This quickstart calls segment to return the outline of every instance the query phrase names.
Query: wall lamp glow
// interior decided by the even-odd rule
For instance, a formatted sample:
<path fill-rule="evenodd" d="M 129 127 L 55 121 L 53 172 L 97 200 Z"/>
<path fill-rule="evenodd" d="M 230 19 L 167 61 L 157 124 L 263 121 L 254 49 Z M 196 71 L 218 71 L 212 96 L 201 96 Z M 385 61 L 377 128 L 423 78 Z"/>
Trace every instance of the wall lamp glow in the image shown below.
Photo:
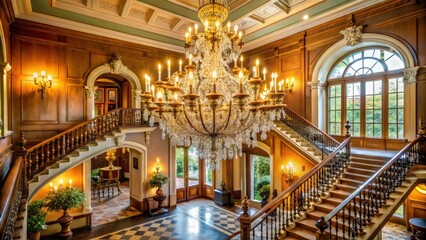
<path fill-rule="evenodd" d="M 285 168 L 283 164 L 281 167 L 281 172 L 283 177 L 285 178 L 285 182 L 289 184 L 292 184 L 294 180 L 294 167 L 292 163 L 290 162 Z"/>
<path fill-rule="evenodd" d="M 41 94 L 42 100 L 44 97 L 44 93 L 46 89 L 47 88 L 51 88 L 52 86 L 52 75 L 47 75 L 46 77 L 46 72 L 43 70 L 40 75 L 41 75 L 41 79 L 38 78 L 38 74 L 34 72 L 33 75 L 34 80 L 34 84 L 39 86 L 38 90 Z"/>

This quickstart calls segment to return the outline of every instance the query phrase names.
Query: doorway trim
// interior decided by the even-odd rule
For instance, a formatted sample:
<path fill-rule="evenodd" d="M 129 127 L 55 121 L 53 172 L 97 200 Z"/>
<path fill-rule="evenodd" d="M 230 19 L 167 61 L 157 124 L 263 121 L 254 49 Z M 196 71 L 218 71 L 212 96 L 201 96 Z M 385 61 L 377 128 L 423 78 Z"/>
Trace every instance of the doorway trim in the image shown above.
<path fill-rule="evenodd" d="M 137 75 L 126 66 L 122 63 L 120 54 L 114 54 L 110 62 L 100 65 L 92 70 L 89 74 L 87 78 L 85 89 L 86 89 L 87 111 L 87 120 L 94 118 L 95 112 L 94 100 L 97 87 L 94 85 L 97 79 L 103 74 L 110 73 L 120 75 L 127 79 L 131 85 L 132 91 L 132 107 L 136 108 L 140 108 L 140 96 L 142 92 L 141 82 Z"/>

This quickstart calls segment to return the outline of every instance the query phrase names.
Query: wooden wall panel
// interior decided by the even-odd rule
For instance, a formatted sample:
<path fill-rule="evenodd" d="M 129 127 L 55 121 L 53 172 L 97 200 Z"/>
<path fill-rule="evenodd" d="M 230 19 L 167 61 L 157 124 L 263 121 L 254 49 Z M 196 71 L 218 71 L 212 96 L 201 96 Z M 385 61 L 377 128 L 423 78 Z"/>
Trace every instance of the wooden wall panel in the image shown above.
<path fill-rule="evenodd" d="M 88 52 L 83 50 L 75 49 L 67 49 L 66 52 L 66 60 L 67 74 L 67 78 L 75 78 L 82 79 L 85 72 L 89 67 L 88 56 Z"/>
<path fill-rule="evenodd" d="M 29 130 L 23 131 L 25 135 L 25 137 L 29 139 L 33 139 L 33 141 L 42 141 L 42 140 L 56 135 L 57 133 L 58 135 L 58 131 L 54 130 L 51 130 L 40 129 L 36 130 Z"/>
<path fill-rule="evenodd" d="M 105 37 L 92 35 L 17 19 L 12 26 L 13 35 L 11 37 L 13 56 L 12 62 L 13 70 L 11 85 L 11 102 L 12 108 L 11 124 L 13 128 L 13 141 L 19 139 L 21 130 L 30 132 L 40 130 L 42 124 L 44 129 L 53 129 L 57 131 L 64 131 L 86 119 L 86 95 L 83 87 L 91 70 L 100 65 L 109 62 L 115 53 L 120 55 L 123 63 L 142 80 L 145 73 L 155 74 L 158 61 L 164 62 L 170 57 L 174 63 L 179 57 L 183 59 L 184 55 L 173 52 L 112 39 Z M 41 99 L 36 87 L 33 83 L 32 74 L 43 70 L 53 75 L 53 87 L 46 90 L 45 98 Z M 43 140 L 42 136 L 37 136 L 36 135 L 25 136 L 28 141 L 33 143 L 39 140 Z M 130 106 L 131 98 L 130 88 L 125 90 L 127 102 L 123 105 Z M 111 78 L 121 79 L 118 75 Z"/>
<path fill-rule="evenodd" d="M 58 49 L 57 47 L 39 43 L 29 42 L 22 40 L 20 46 L 22 55 L 20 59 L 21 65 L 21 75 L 27 75 L 32 76 L 35 71 L 40 75 L 41 70 L 45 70 L 47 74 L 51 74 L 54 78 L 58 78 Z"/>
<path fill-rule="evenodd" d="M 299 51 L 289 54 L 285 54 L 280 56 L 280 71 L 286 73 L 284 72 L 291 71 L 299 71 L 301 70 L 300 57 Z"/>
<path fill-rule="evenodd" d="M 53 83 L 51 88 L 47 88 L 42 99 L 41 94 L 38 90 L 38 86 L 35 85 L 33 81 L 22 80 L 21 107 L 22 124 L 34 124 L 38 125 L 43 124 L 58 124 L 59 122 L 58 115 L 59 117 L 58 109 L 59 103 L 58 99 L 59 83 Z"/>
<path fill-rule="evenodd" d="M 85 107 L 84 102 L 85 95 L 83 86 L 79 84 L 67 84 L 66 87 L 67 94 L 65 95 L 67 96 L 66 103 L 67 103 L 66 110 L 66 122 L 73 123 L 77 123 L 83 121 L 84 109 Z"/>

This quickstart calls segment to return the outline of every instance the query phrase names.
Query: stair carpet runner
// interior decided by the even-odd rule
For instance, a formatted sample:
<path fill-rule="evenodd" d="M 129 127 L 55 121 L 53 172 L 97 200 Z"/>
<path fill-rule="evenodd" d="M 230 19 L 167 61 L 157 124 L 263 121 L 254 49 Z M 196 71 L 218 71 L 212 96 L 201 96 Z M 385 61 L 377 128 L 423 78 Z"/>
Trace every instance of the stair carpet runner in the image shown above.
<path fill-rule="evenodd" d="M 351 159 L 349 167 L 345 171 L 342 177 L 339 178 L 338 183 L 334 183 L 334 185 L 329 192 L 329 196 L 323 199 L 322 203 L 314 204 L 314 211 L 308 212 L 306 214 L 306 219 L 297 220 L 294 228 L 287 230 L 287 236 L 283 239 L 304 239 L 315 240 L 316 238 L 317 227 L 315 225 L 316 221 L 321 217 L 325 216 L 334 209 L 354 191 L 367 180 L 388 161 L 392 158 L 388 157 L 384 157 L 357 155 L 351 154 Z"/>

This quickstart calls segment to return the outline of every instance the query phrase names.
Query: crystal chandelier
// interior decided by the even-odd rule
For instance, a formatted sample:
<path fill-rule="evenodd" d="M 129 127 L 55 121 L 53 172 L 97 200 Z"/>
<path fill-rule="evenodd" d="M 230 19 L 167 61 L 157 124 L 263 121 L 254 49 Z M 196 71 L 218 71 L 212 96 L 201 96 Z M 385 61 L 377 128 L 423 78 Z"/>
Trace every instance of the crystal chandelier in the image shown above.
<path fill-rule="evenodd" d="M 185 42 L 187 65 L 183 67 L 179 60 L 179 71 L 171 73 L 171 61 L 167 62 L 167 77 L 162 81 L 161 74 L 161 65 L 158 66 L 158 80 L 152 82 L 149 76 L 145 74 L 145 91 L 142 95 L 143 118 L 152 125 L 157 121 L 163 133 L 163 139 L 168 134 L 172 144 L 178 146 L 194 146 L 198 151 L 199 157 L 206 160 L 210 168 L 214 169 L 220 160 L 233 158 L 237 154 L 242 155 L 243 144 L 253 147 L 257 146 L 258 134 L 263 141 L 267 137 L 266 133 L 274 127 L 274 121 L 283 118 L 285 114 L 283 109 L 284 87 L 282 82 L 277 83 L 277 74 L 273 73 L 269 85 L 266 80 L 265 68 L 261 77 L 258 59 L 252 73 L 244 68 L 241 53 L 241 49 L 243 45 L 242 34 L 236 24 L 231 30 L 231 23 L 223 24 L 228 15 L 226 0 L 219 1 L 210 0 L 205 3 L 201 0 L 198 15 L 203 24 L 203 31 L 197 24 L 186 33 Z"/>

